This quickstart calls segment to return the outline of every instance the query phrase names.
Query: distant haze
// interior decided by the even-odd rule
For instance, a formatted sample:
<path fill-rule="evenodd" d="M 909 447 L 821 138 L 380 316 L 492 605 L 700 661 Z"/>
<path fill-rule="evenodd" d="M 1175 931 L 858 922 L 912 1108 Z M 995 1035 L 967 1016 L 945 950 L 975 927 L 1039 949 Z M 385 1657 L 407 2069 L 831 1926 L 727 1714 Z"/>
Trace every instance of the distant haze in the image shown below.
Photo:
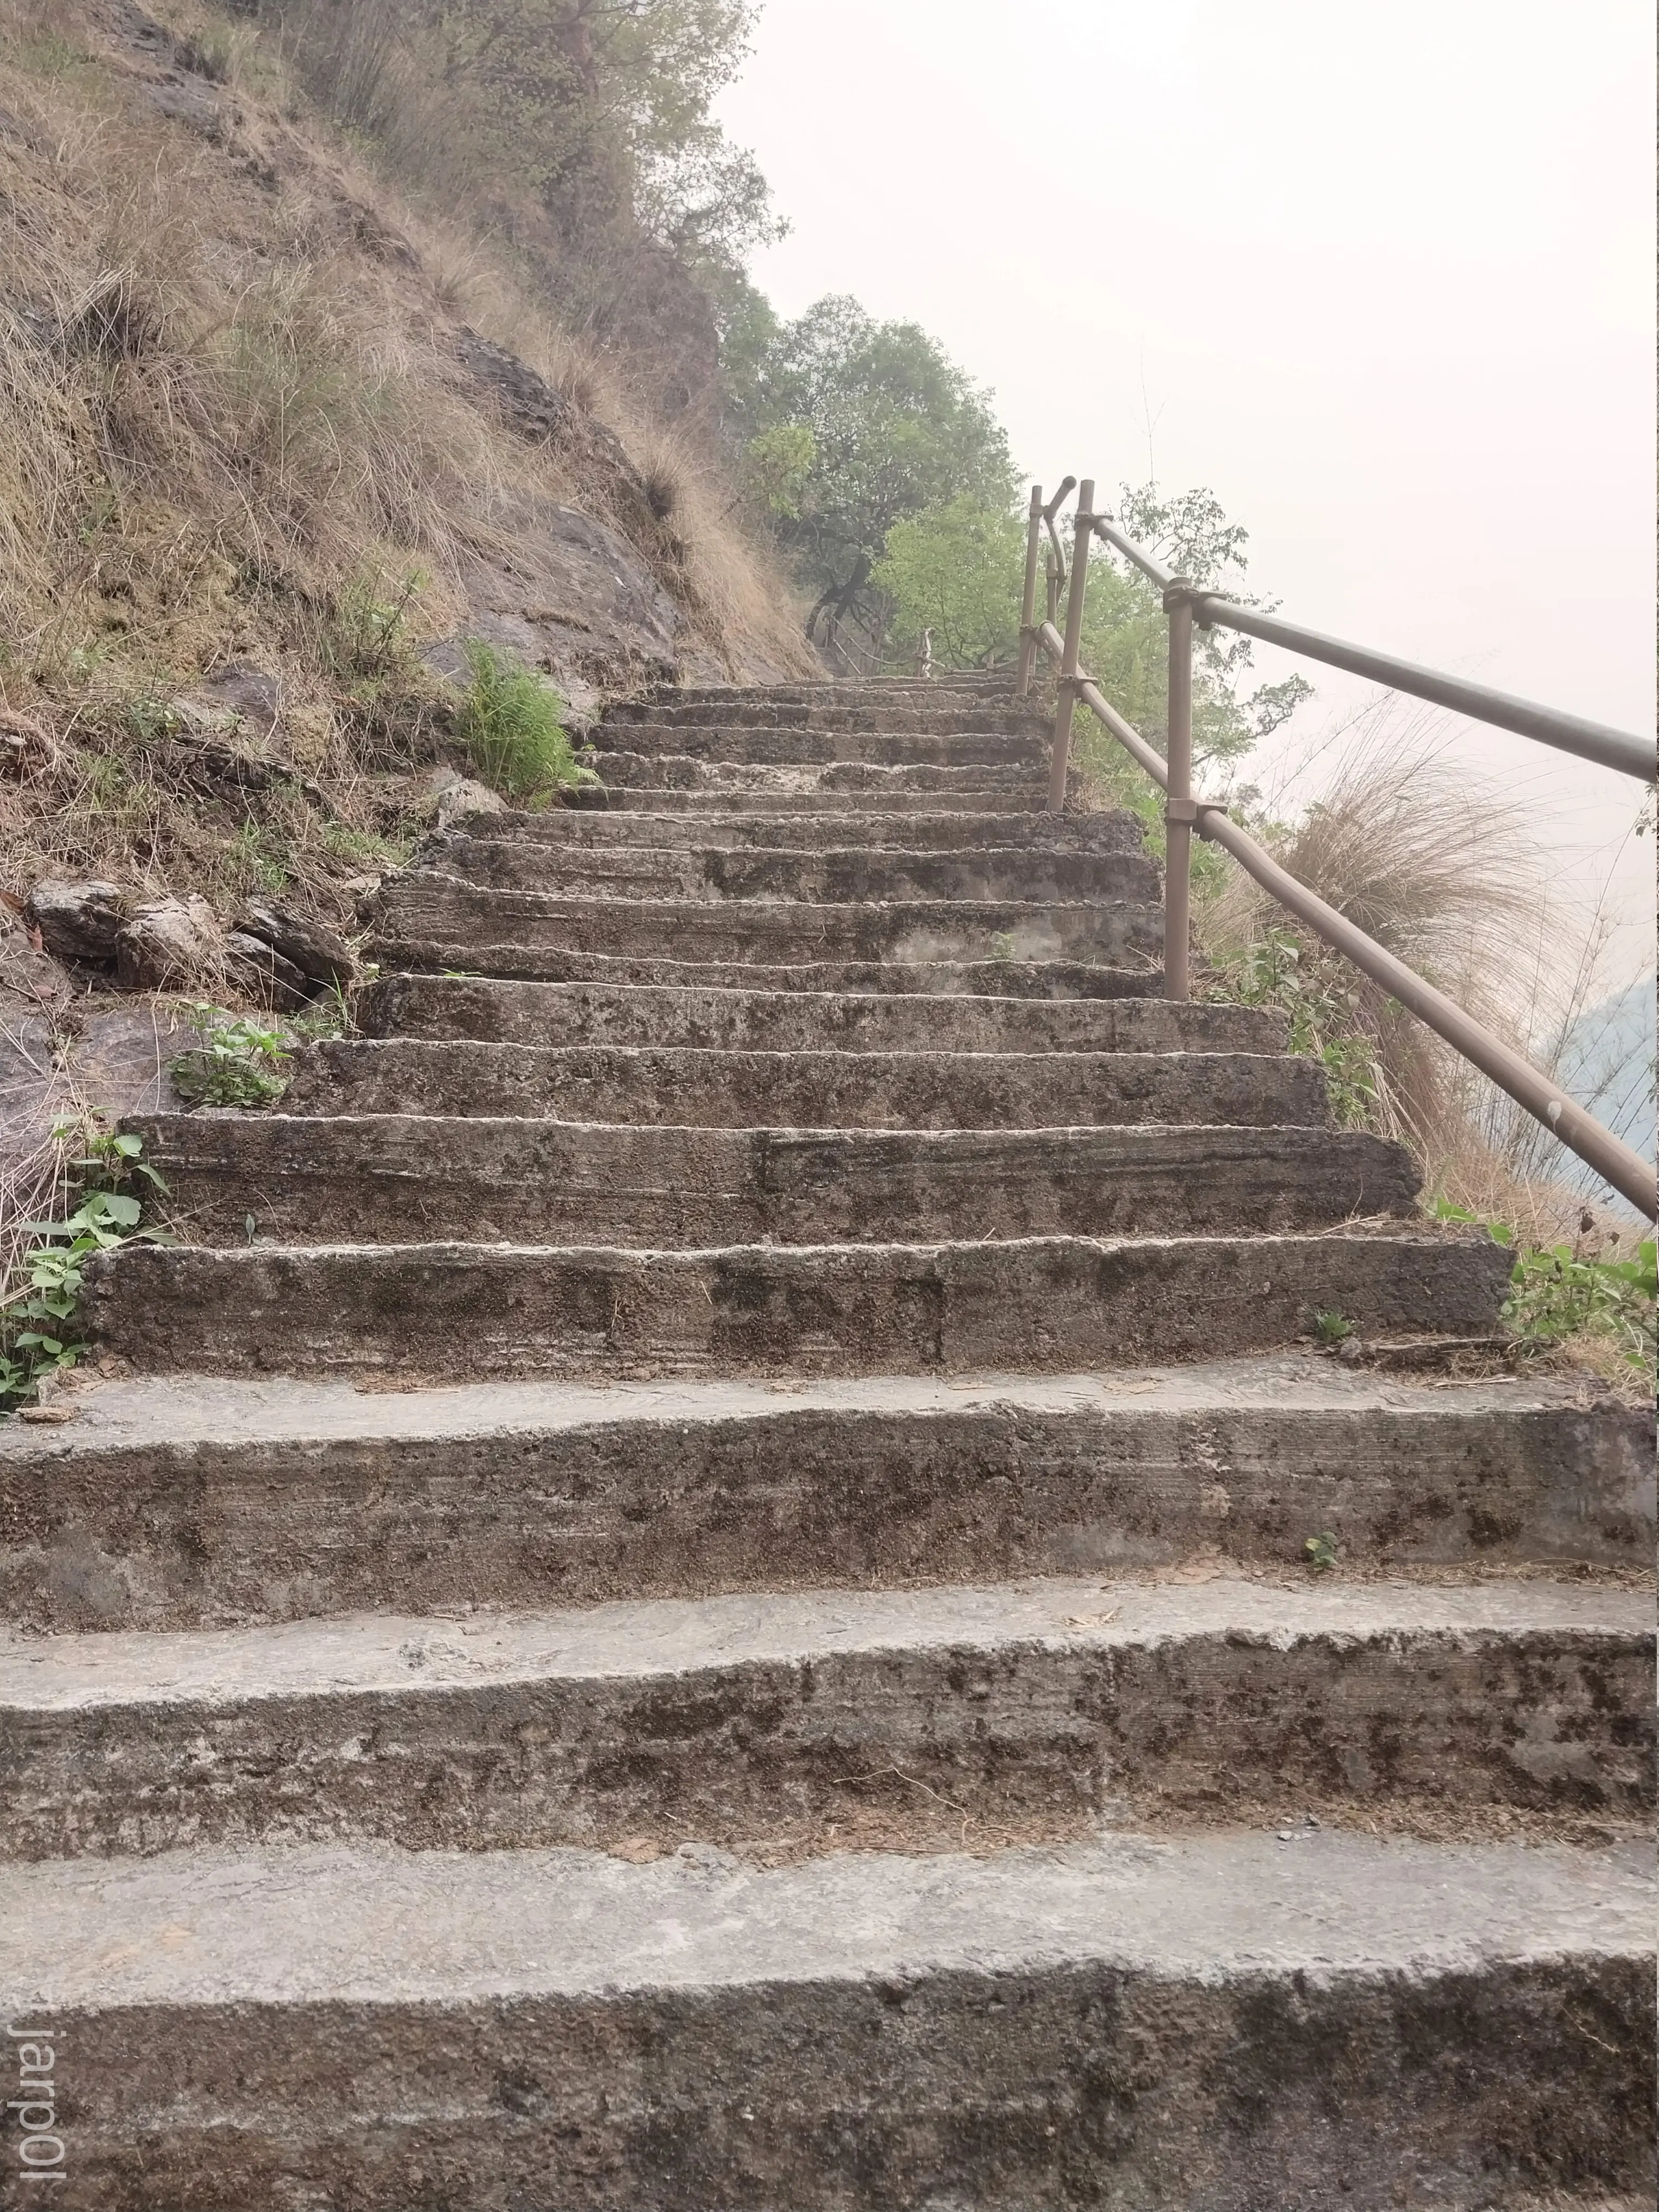
<path fill-rule="evenodd" d="M 1108 491 L 1152 471 L 1169 489 L 1207 483 L 1251 532 L 1251 582 L 1298 619 L 1639 731 L 1654 726 L 1654 19 L 1650 0 L 1400 0 L 1385 10 L 1291 0 L 1049 0 L 1042 9 L 945 0 L 768 0 L 751 63 L 720 108 L 731 135 L 754 149 L 794 233 L 757 258 L 756 279 L 787 314 L 829 290 L 854 292 L 876 315 L 919 320 L 995 396 L 1020 463 L 1036 480 L 1093 472 Z M 1455 724 L 1461 757 L 1535 799 L 1555 877 L 1582 909 L 1608 878 L 1620 927 L 1610 981 L 1651 964 L 1652 842 L 1630 840 L 1637 787 L 1509 737 Z M 1303 746 L 1367 694 L 1349 678 L 1308 666 L 1320 694 L 1285 742 Z"/>

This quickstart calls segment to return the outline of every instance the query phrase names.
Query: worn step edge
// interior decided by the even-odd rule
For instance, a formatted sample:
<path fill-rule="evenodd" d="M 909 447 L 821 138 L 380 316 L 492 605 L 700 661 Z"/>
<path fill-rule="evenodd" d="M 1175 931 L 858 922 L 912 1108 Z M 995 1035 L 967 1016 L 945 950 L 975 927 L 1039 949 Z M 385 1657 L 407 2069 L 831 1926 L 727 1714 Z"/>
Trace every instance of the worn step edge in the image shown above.
<path fill-rule="evenodd" d="M 683 852 L 706 848 L 799 852 L 833 849 L 973 852 L 990 848 L 1019 853 L 1131 854 L 1144 852 L 1144 835 L 1139 817 L 1120 809 L 1085 814 L 914 812 L 884 815 L 868 809 L 854 817 L 847 811 L 685 816 L 568 806 L 532 813 L 477 814 L 467 817 L 464 836 L 477 842 L 592 852 L 641 848 Z"/>
<path fill-rule="evenodd" d="M 982 846 L 935 849 L 724 846 L 569 846 L 457 836 L 416 857 L 405 882 L 441 876 L 485 890 L 534 893 L 558 898 L 598 896 L 614 900 L 691 900 L 708 904 L 893 904 L 902 901 L 1012 902 L 1030 907 L 1097 900 L 1158 901 L 1159 876 L 1150 859 L 1128 852 L 1055 852 L 1038 848 Z"/>
<path fill-rule="evenodd" d="M 1285 1052 L 1288 1039 L 1285 1017 L 1269 1010 L 1165 1000 L 1149 994 L 1054 998 L 952 994 L 790 991 L 699 985 L 548 981 L 406 971 L 383 973 L 361 990 L 354 1009 L 362 1033 L 374 1039 L 405 1036 L 520 1043 L 665 1048 L 801 1049 L 1001 1051 L 1018 1057 L 1060 1050 Z M 557 1040 L 540 1033 L 557 1026 Z"/>
<path fill-rule="evenodd" d="M 665 1373 L 951 1371 L 992 1364 L 1048 1370 L 1085 1364 L 1218 1356 L 1295 1344 L 1310 1333 L 1316 1311 L 1340 1311 L 1363 1334 L 1480 1334 L 1492 1329 L 1507 1290 L 1510 1255 L 1487 1240 L 1329 1231 L 1322 1235 L 1095 1239 L 1064 1237 L 938 1245 L 757 1246 L 687 1251 L 447 1243 L 232 1249 L 131 1244 L 90 1261 L 84 1303 L 92 1340 L 156 1371 L 454 1374 L 624 1375 L 641 1363 Z"/>
<path fill-rule="evenodd" d="M 939 1239 L 1309 1231 L 1358 1218 L 1413 1218 L 1421 1173 L 1404 1147 L 1367 1133 L 1315 1127 L 1161 1125 L 948 1130 L 732 1128 L 414 1114 L 308 1115 L 265 1112 L 136 1115 L 125 1122 L 168 1186 L 165 1221 L 188 1241 L 337 1245 L 343 1241 L 684 1245 L 883 1243 Z"/>
<path fill-rule="evenodd" d="M 1413 1384 L 1304 1353 L 1121 1375 L 578 1385 L 497 1381 L 436 1390 L 362 1391 L 346 1382 L 84 1377 L 63 1427 L 0 1425 L 0 1617 L 37 1628 L 190 1626 L 396 1607 L 547 1607 L 624 1597 L 1115 1572 L 1190 1561 L 1307 1572 L 1307 1538 L 1330 1537 L 1337 1575 L 1393 1564 L 1467 1572 L 1555 1560 L 1629 1571 L 1650 1559 L 1656 1520 L 1652 1416 L 1571 1381 Z"/>
<path fill-rule="evenodd" d="M 375 898 L 372 925 L 377 936 L 514 944 L 526 951 L 541 948 L 786 964 L 793 959 L 867 960 L 917 963 L 1146 957 L 1161 945 L 1162 908 L 1152 896 L 1065 902 L 929 899 L 820 903 L 809 900 L 599 896 L 480 886 L 433 869 L 393 878 Z"/>
<path fill-rule="evenodd" d="M 1389 1829 L 1547 1818 L 1557 1834 L 1600 1838 L 1643 1820 L 1653 1801 L 1653 1607 L 1643 1593 L 1547 1583 L 1291 1589 L 1220 1580 L 1193 1589 L 1095 1580 L 1007 1587 L 635 1602 L 580 1612 L 441 1622 L 395 1614 L 222 1632 L 83 1635 L 0 1644 L 0 1856 L 28 1859 L 274 1839 L 374 1838 L 428 1849 L 613 1844 L 646 1834 L 822 1850 L 839 1836 L 913 1848 L 960 1847 L 967 1833 L 1030 1841 L 1082 1834 L 1103 1813 L 1166 1821 L 1361 1816 Z M 1518 1717 L 1494 1729 L 1494 1705 Z"/>
<path fill-rule="evenodd" d="M 1329 1118 L 1323 1072 L 1308 1058 L 1284 1054 L 1216 1052 L 1005 1054 L 966 1052 L 748 1051 L 665 1047 L 540 1046 L 416 1037 L 334 1039 L 300 1048 L 281 1107 L 287 1115 L 357 1114 L 545 1115 L 568 1121 L 755 1128 L 771 1120 L 794 1126 L 973 1128 L 1116 1126 L 1134 1122 L 1319 1127 Z"/>
<path fill-rule="evenodd" d="M 819 995 L 1019 999 L 1103 999 L 1161 996 L 1162 969 L 1152 965 L 1123 966 L 1063 959 L 956 961 L 857 960 L 769 964 L 734 959 L 688 960 L 645 954 L 626 955 L 523 946 L 518 944 L 443 943 L 374 935 L 365 948 L 366 957 L 383 968 L 467 980 L 602 983 Z"/>
<path fill-rule="evenodd" d="M 702 1850 L 641 1867 L 583 1852 L 409 1853 L 374 1845 L 202 1850 L 140 1861 L 53 1863 L 15 1870 L 3 1984 L 9 2021 L 54 2027 L 74 2063 L 76 2159 L 64 2203 L 165 2212 L 211 2174 L 221 2203 L 268 2202 L 273 2185 L 365 2203 L 557 2203 L 575 2212 L 647 2203 L 786 2203 L 795 2212 L 934 2203 L 1085 2202 L 1102 2186 L 1207 2212 L 1248 2204 L 1429 2202 L 1467 2212 L 1515 2184 L 1651 2186 L 1653 1883 L 1640 1854 L 1389 1841 L 1316 1832 L 1291 1844 L 1255 1834 L 1106 1843 L 988 1859 L 847 1856 L 760 1873 Z"/>

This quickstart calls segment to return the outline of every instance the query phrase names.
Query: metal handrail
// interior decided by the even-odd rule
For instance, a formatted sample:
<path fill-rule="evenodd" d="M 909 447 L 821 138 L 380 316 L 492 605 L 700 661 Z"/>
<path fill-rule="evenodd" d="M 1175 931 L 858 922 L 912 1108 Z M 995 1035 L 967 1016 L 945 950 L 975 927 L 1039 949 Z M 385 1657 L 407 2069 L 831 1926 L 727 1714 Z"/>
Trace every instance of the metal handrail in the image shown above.
<path fill-rule="evenodd" d="M 1199 587 L 1184 586 L 1200 627 L 1226 627 L 1376 681 L 1651 783 L 1659 767 L 1653 741 L 1369 647 L 1335 639 Z M 1115 546 L 1164 592 L 1181 581 L 1151 554 L 1127 538 L 1105 517 L 1096 518 L 1095 532 Z"/>
<path fill-rule="evenodd" d="M 1285 870 L 1217 802 L 1191 794 L 1191 631 L 1194 613 L 1242 629 L 1234 614 L 1263 619 L 1212 594 L 1197 592 L 1091 510 L 1092 483 L 1080 489 L 1065 635 L 1050 621 L 1032 626 L 1030 591 L 1026 612 L 1031 664 L 1039 647 L 1060 666 L 1049 803 L 1052 811 L 1063 807 L 1073 714 L 1080 699 L 1166 795 L 1165 994 L 1181 1000 L 1188 997 L 1188 953 L 1190 837 L 1194 831 L 1226 849 L 1255 881 L 1507 1093 L 1650 1219 L 1659 1213 L 1655 1169 L 1565 1094 L 1562 1088 Z M 1079 659 L 1089 538 L 1095 534 L 1115 546 L 1161 588 L 1170 624 L 1170 750 L 1167 761 L 1109 703 Z M 1638 745 L 1634 738 L 1404 664 L 1319 638 L 1317 642 L 1371 661 L 1364 674 L 1387 665 L 1481 702 L 1462 709 L 1551 744 L 1563 744 L 1563 731 Z M 1033 581 L 1042 495 L 1033 488 L 1027 583 Z M 1491 702 L 1552 724 L 1553 735 L 1490 712 Z M 1317 637 L 1291 624 L 1274 624 L 1274 642 Z M 1612 766 L 1625 764 L 1573 743 L 1563 746 Z M 1020 693 L 1029 694 L 1030 667 L 1022 652 Z"/>

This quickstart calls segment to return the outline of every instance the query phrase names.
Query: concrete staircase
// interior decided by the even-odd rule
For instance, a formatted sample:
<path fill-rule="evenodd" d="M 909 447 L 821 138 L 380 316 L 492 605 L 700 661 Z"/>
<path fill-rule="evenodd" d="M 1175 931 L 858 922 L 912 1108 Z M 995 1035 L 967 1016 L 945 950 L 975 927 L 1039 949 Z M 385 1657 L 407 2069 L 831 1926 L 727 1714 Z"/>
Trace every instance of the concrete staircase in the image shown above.
<path fill-rule="evenodd" d="M 107 1378 L 66 1425 L 0 1431 L 8 2022 L 53 2028 L 64 2181 L 19 2197 L 111 2212 L 1043 2212 L 1652 2204 L 1650 1424 L 1576 1378 L 1455 1377 L 1498 1321 L 1505 1256 L 1416 1218 L 1414 1170 L 1396 1147 L 1333 1127 L 1319 1077 L 1264 1012 L 1159 1000 L 1157 878 L 1127 817 L 1040 814 L 1048 732 L 992 683 L 680 692 L 613 708 L 602 731 L 606 805 L 471 821 L 383 892 L 360 1036 L 307 1049 L 280 1112 L 146 1117 L 182 1243 L 112 1255 L 91 1294 Z M 1363 1360 L 1313 1348 L 1317 1312 L 1350 1320 Z"/>

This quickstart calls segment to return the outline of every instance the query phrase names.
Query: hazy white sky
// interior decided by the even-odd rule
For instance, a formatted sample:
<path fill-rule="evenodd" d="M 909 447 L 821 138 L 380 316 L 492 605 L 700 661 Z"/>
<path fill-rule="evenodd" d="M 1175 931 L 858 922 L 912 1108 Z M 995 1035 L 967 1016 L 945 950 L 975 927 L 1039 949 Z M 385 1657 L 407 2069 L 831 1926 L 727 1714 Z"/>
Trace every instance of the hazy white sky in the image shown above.
<path fill-rule="evenodd" d="M 1040 9 L 965 0 L 767 0 L 751 61 L 720 108 L 730 134 L 755 150 L 793 233 L 757 259 L 757 281 L 787 314 L 829 290 L 854 292 L 874 314 L 917 319 L 994 396 L 1020 464 L 1036 481 L 1092 474 L 1107 488 L 1154 472 L 1169 489 L 1206 483 L 1251 532 L 1251 583 L 1296 618 L 1637 730 L 1652 728 L 1654 670 L 1654 16 L 1649 0 L 1396 0 L 1385 9 L 1303 0 L 1048 0 Z M 1464 723 L 1470 760 L 1534 795 L 1563 869 L 1582 890 L 1613 869 L 1625 928 L 1614 965 L 1626 972 L 1651 962 L 1652 842 L 1626 843 L 1637 792 L 1626 780 Z M 1350 678 L 1309 666 L 1320 695 L 1297 732 L 1303 742 L 1365 694 Z"/>

